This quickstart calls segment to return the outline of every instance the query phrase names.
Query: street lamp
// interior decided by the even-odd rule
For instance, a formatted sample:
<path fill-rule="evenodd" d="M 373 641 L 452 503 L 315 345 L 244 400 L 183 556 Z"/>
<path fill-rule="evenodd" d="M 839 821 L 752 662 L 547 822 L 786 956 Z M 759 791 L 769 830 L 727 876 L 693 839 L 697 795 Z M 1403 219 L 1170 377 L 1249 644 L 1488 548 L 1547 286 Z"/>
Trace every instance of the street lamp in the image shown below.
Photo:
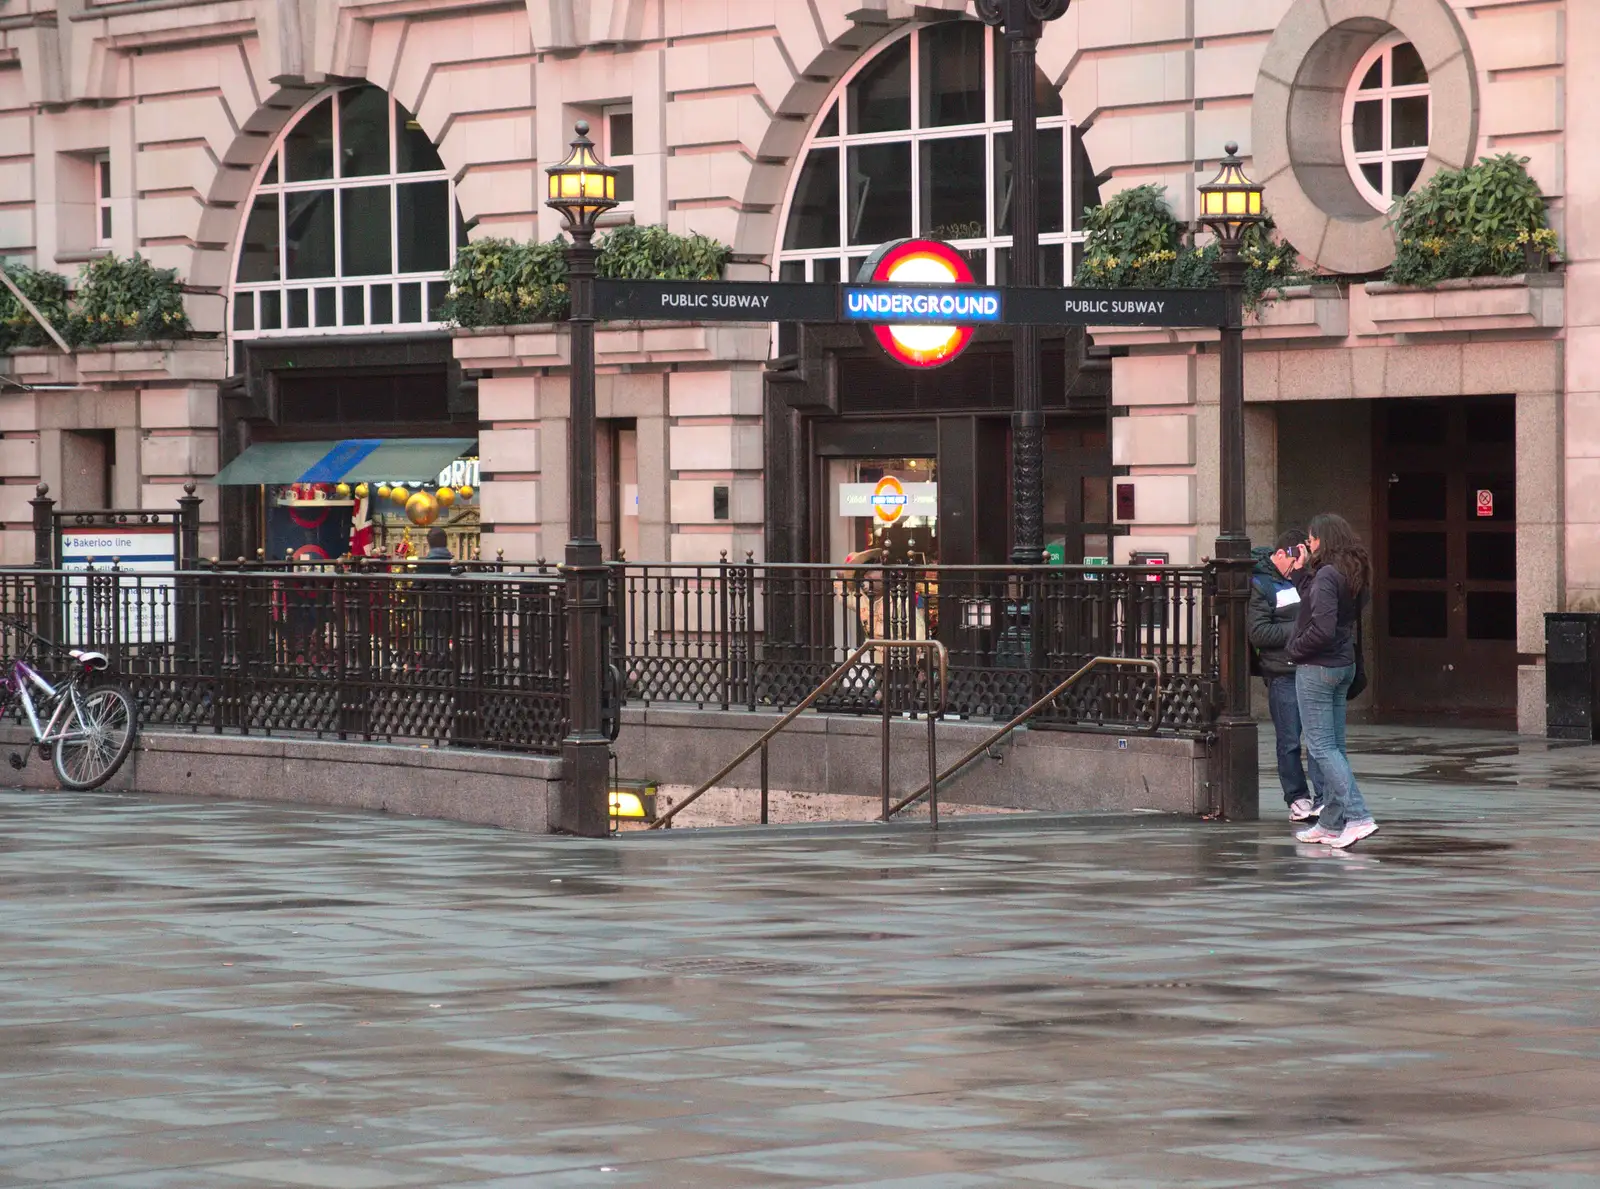
<path fill-rule="evenodd" d="M 1065 14 L 1072 0 L 975 0 L 977 17 L 987 24 L 1002 30 L 1010 53 L 1009 75 L 1011 88 L 1013 176 L 1012 237 L 1008 283 L 1022 288 L 1039 284 L 1037 133 L 1035 86 L 1037 42 L 1044 24 Z M 1012 443 L 1013 565 L 1036 565 L 1045 559 L 1043 536 L 1043 417 L 1041 403 L 1041 366 L 1038 327 L 1028 325 L 1015 328 L 1013 340 L 1013 375 L 1014 399 Z"/>
<path fill-rule="evenodd" d="M 609 743 L 602 726 L 602 684 L 605 665 L 603 627 L 609 581 L 597 535 L 595 372 L 594 346 L 596 251 L 592 242 L 599 216 L 616 205 L 615 170 L 601 163 L 588 136 L 588 122 L 578 121 L 568 157 L 548 169 L 548 206 L 560 211 L 573 242 L 566 251 L 569 272 L 570 314 L 570 412 L 568 426 L 568 501 L 569 533 L 562 568 L 565 590 L 569 695 L 568 732 L 562 743 L 563 768 L 559 794 L 551 810 L 552 828 L 581 836 L 602 837 L 610 833 L 607 788 Z"/>
<path fill-rule="evenodd" d="M 1257 819 L 1259 812 L 1257 729 L 1250 712 L 1246 618 L 1253 561 L 1246 527 L 1245 474 L 1243 310 L 1244 265 L 1239 253 L 1246 231 L 1267 221 L 1262 202 L 1263 187 L 1245 176 L 1236 143 L 1228 143 L 1217 177 L 1199 188 L 1199 221 L 1214 232 L 1219 248 L 1217 271 L 1225 295 L 1225 318 L 1220 341 L 1220 502 L 1219 535 L 1214 543 L 1220 628 L 1219 653 L 1224 708 L 1218 724 L 1218 758 L 1223 816 L 1235 819 Z"/>

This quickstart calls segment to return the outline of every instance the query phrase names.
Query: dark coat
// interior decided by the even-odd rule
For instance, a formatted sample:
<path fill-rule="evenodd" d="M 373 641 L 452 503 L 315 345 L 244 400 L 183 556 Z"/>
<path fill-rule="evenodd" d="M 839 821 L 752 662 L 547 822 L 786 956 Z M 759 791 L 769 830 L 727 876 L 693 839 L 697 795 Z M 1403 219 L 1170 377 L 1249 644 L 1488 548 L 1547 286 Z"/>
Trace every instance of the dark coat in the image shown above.
<path fill-rule="evenodd" d="M 1257 651 L 1260 672 L 1268 679 L 1292 674 L 1294 665 L 1286 650 L 1302 603 L 1293 581 L 1280 575 L 1271 560 L 1272 549 L 1261 548 L 1254 551 L 1258 563 L 1252 574 L 1247 617 L 1249 642 Z M 1280 594 L 1285 591 L 1297 592 L 1286 601 Z"/>
<path fill-rule="evenodd" d="M 1302 601 L 1287 648 L 1287 655 L 1295 664 L 1337 668 L 1355 664 L 1357 625 L 1363 600 L 1351 595 L 1346 581 L 1334 565 L 1324 565 L 1312 575 L 1303 570 L 1295 572 L 1295 579 Z"/>

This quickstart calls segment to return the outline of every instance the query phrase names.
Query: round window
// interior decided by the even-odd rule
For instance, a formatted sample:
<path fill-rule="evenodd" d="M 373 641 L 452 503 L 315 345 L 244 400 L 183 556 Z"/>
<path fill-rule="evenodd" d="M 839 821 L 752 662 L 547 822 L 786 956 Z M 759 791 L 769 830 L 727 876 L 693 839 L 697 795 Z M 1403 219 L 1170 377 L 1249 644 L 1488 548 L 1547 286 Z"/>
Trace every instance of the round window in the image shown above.
<path fill-rule="evenodd" d="M 1351 78 L 1343 106 L 1343 149 L 1348 171 L 1362 197 L 1379 210 L 1386 210 L 1413 188 L 1428 156 L 1431 130 L 1430 78 L 1412 41 L 1397 33 L 1378 42 L 1360 60 Z"/>

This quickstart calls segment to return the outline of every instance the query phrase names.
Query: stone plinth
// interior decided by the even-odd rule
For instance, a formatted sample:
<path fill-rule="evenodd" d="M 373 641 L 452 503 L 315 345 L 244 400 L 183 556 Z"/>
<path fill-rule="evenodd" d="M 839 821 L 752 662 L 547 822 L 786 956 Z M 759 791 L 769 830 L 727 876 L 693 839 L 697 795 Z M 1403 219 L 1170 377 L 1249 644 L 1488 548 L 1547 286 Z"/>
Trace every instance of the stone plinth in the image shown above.
<path fill-rule="evenodd" d="M 1466 331 L 1556 329 L 1564 324 L 1564 286 L 1561 274 L 1542 273 L 1513 276 L 1447 280 L 1432 288 L 1403 286 L 1385 282 L 1370 282 L 1353 290 L 1351 322 L 1355 335 L 1442 333 Z"/>

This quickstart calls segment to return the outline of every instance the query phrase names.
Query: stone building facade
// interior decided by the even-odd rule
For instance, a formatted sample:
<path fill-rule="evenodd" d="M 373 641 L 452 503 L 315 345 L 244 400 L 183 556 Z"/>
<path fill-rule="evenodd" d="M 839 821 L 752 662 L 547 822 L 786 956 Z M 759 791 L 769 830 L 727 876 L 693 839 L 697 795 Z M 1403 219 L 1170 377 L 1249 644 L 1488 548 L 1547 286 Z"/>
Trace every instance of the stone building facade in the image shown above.
<path fill-rule="evenodd" d="M 191 321 L 211 338 L 148 349 L 16 352 L 0 395 L 0 538 L 6 563 L 31 557 L 28 498 L 41 477 L 68 500 L 167 508 L 190 479 L 206 499 L 205 549 L 233 548 L 249 508 L 208 481 L 253 441 L 395 435 L 478 438 L 485 551 L 556 556 L 565 534 L 566 338 L 558 326 L 451 334 L 433 314 L 443 264 L 466 237 L 553 238 L 559 219 L 540 204 L 542 168 L 563 156 L 574 120 L 589 120 L 605 154 L 631 171 L 631 201 L 613 217 L 715 236 L 735 249 L 734 277 L 832 280 L 871 248 L 872 227 L 955 239 L 990 279 L 1003 279 L 1008 238 L 999 66 L 964 0 L 12 0 L 0 5 L 0 255 L 65 273 L 101 253 L 141 254 L 184 277 Z M 1162 184 L 1181 219 L 1229 140 L 1238 142 L 1280 228 L 1325 282 L 1279 300 L 1251 323 L 1247 367 L 1251 534 L 1259 540 L 1330 505 L 1373 540 L 1380 575 L 1374 698 L 1397 715 L 1468 706 L 1542 729 L 1543 612 L 1600 606 L 1600 163 L 1569 146 L 1600 143 L 1600 78 L 1568 66 L 1600 46 L 1600 6 L 1576 0 L 1078 0 L 1044 34 L 1038 54 L 1064 212 L 1046 231 L 1048 277 L 1070 270 L 1080 206 L 1143 182 Z M 924 532 L 947 562 L 1002 559 L 1008 346 L 980 335 L 968 370 L 939 384 L 904 382 L 835 332 L 786 339 L 768 327 L 623 325 L 599 333 L 607 542 L 636 558 L 706 561 L 723 554 L 825 561 L 856 541 L 837 499 L 864 476 L 937 465 L 940 513 Z M 1214 334 L 1117 330 L 1045 342 L 1055 510 L 1067 560 L 1104 552 L 1200 560 L 1217 526 L 1217 367 Z M 1509 150 L 1528 157 L 1562 239 L 1561 272 L 1417 294 L 1374 282 L 1394 253 L 1382 206 L 1436 170 Z M 330 403 L 344 374 L 387 379 Z M 951 188 L 965 159 L 983 170 L 981 185 Z M 1496 502 L 1481 525 L 1467 503 L 1482 489 Z"/>

